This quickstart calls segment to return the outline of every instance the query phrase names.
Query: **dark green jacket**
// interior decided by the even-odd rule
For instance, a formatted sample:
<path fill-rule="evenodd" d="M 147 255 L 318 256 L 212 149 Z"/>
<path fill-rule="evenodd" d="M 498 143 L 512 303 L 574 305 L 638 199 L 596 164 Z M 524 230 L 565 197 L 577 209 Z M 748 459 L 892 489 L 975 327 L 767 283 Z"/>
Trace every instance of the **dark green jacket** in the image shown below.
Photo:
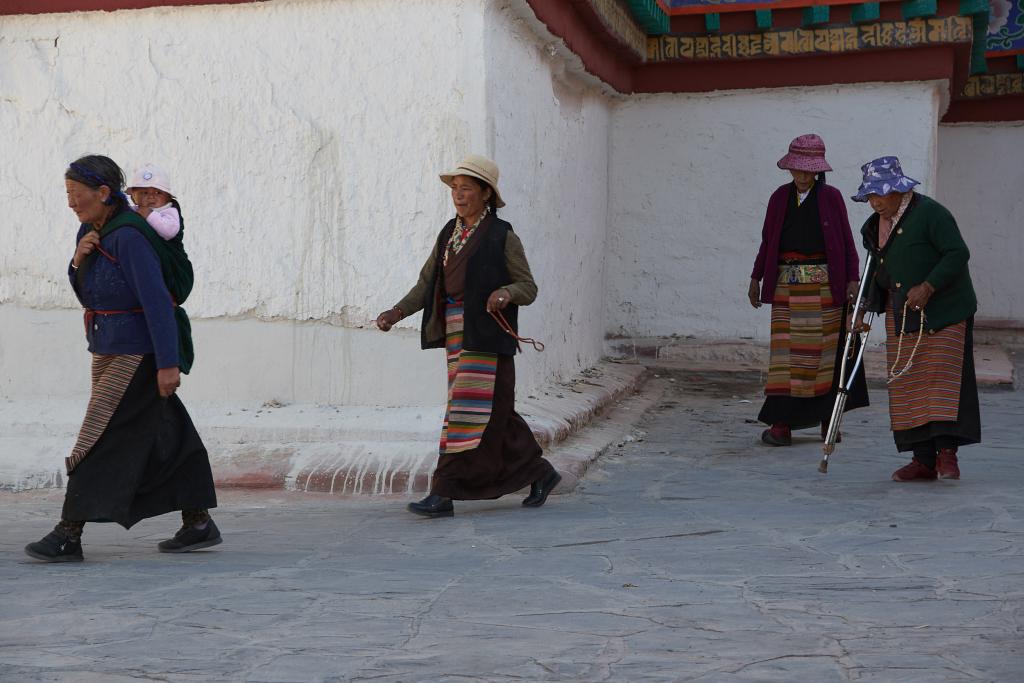
<path fill-rule="evenodd" d="M 954 218 L 948 210 L 930 197 L 916 193 L 883 249 L 877 249 L 879 218 L 876 213 L 866 221 L 861 230 L 865 246 L 877 258 L 878 268 L 873 269 L 868 308 L 878 313 L 884 313 L 888 289 L 901 291 L 905 295 L 913 287 L 926 281 L 936 289 L 925 308 L 925 329 L 933 332 L 971 317 L 977 311 L 977 301 L 968 268 L 969 252 Z"/>

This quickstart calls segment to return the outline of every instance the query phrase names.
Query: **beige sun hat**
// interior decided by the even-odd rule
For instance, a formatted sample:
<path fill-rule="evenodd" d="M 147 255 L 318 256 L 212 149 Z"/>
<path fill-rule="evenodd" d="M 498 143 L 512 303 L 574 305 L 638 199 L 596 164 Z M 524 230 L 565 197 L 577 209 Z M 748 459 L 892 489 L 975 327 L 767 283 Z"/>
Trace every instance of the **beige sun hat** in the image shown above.
<path fill-rule="evenodd" d="M 464 157 L 453 170 L 440 174 L 441 181 L 450 187 L 455 176 L 462 175 L 474 177 L 488 183 L 495 193 L 496 206 L 500 208 L 505 206 L 498 187 L 499 169 L 493 161 L 481 155 L 470 154 Z"/>
<path fill-rule="evenodd" d="M 127 188 L 129 192 L 134 189 L 143 188 L 153 188 L 165 192 L 173 197 L 174 195 L 170 187 L 170 183 L 169 174 L 161 168 L 153 164 L 145 164 L 135 171 Z"/>

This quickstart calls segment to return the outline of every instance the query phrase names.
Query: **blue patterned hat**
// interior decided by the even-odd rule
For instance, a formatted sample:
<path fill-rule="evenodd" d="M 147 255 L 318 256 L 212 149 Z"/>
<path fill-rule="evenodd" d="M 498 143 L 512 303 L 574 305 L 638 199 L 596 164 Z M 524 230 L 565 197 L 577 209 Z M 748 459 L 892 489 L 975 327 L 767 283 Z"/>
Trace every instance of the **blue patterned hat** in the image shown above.
<path fill-rule="evenodd" d="M 852 196 L 853 201 L 866 202 L 871 194 L 883 196 L 893 193 L 902 193 L 907 192 L 920 183 L 904 175 L 897 157 L 891 156 L 878 158 L 862 166 L 863 180 L 856 195 Z"/>

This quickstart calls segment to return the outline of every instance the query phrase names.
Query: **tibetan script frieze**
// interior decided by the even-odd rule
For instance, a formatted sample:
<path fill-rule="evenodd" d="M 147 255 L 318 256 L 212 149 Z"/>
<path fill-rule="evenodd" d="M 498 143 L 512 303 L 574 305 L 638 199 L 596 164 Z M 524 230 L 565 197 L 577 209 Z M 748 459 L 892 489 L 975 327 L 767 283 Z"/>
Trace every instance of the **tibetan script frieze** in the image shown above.
<path fill-rule="evenodd" d="M 1005 73 L 985 75 L 976 75 L 969 77 L 963 91 L 964 98 L 979 98 L 1012 95 L 1024 95 L 1024 73 Z"/>
<path fill-rule="evenodd" d="M 973 35 L 972 20 L 968 17 L 952 16 L 950 17 L 876 23 L 857 26 L 778 30 L 744 34 L 702 35 L 671 35 L 648 38 L 648 62 L 655 62 L 773 57 L 838 54 L 863 50 L 920 47 L 934 44 L 969 43 Z"/>

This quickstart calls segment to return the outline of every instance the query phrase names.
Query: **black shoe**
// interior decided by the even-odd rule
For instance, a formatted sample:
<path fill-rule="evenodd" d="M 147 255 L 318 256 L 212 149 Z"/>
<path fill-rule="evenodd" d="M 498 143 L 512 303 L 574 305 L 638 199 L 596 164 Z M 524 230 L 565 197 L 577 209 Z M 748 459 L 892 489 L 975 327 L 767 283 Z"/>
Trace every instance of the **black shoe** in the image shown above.
<path fill-rule="evenodd" d="M 543 505 L 549 495 L 562 479 L 560 474 L 556 470 L 552 469 L 546 476 L 532 483 L 530 495 L 522 501 L 522 506 L 533 507 L 539 507 Z"/>
<path fill-rule="evenodd" d="M 80 540 L 76 541 L 71 540 L 66 534 L 58 529 L 54 529 L 41 540 L 27 545 L 25 549 L 26 554 L 36 559 L 51 563 L 62 562 L 80 562 L 84 559 Z"/>
<path fill-rule="evenodd" d="M 192 526 L 182 527 L 173 538 L 162 541 L 158 545 L 159 551 L 165 553 L 183 553 L 210 547 L 222 543 L 222 538 L 218 529 L 213 520 L 209 519 L 204 529 L 199 529 Z"/>
<path fill-rule="evenodd" d="M 454 507 L 451 499 L 434 494 L 430 494 L 425 498 L 418 502 L 408 503 L 407 510 L 415 514 L 432 518 L 441 517 L 454 517 Z"/>

